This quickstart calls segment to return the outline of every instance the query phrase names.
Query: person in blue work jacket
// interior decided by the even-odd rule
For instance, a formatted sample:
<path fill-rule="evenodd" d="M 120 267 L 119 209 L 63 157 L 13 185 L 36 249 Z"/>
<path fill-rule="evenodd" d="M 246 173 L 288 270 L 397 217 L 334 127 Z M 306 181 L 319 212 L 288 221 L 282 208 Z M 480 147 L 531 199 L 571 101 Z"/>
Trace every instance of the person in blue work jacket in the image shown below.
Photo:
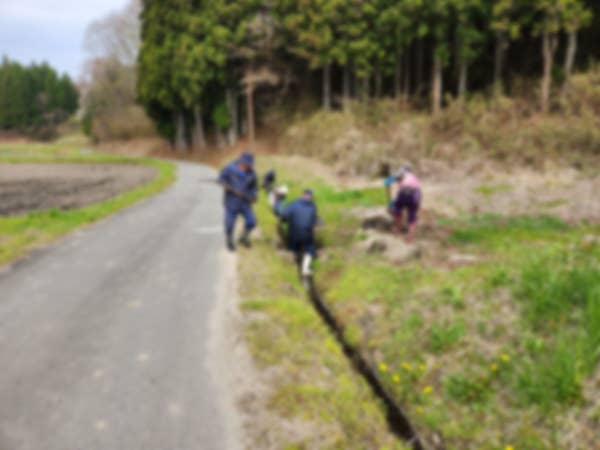
<path fill-rule="evenodd" d="M 280 215 L 282 219 L 287 223 L 288 229 L 287 240 L 288 248 L 295 253 L 299 260 L 301 259 L 301 267 L 302 275 L 308 278 L 312 273 L 312 262 L 316 255 L 316 248 L 314 236 L 314 228 L 318 223 L 317 209 L 313 197 L 313 192 L 309 189 L 304 191 L 303 196 L 290 204 L 283 209 Z"/>
<path fill-rule="evenodd" d="M 254 156 L 250 153 L 245 152 L 241 155 L 239 159 L 226 166 L 221 172 L 219 178 L 219 183 L 224 187 L 225 228 L 228 250 L 235 251 L 234 229 L 238 215 L 243 215 L 245 222 L 245 228 L 239 242 L 246 247 L 250 247 L 250 234 L 256 225 L 256 218 L 251 205 L 257 201 L 257 191 L 258 185 L 256 175 L 254 169 Z"/>

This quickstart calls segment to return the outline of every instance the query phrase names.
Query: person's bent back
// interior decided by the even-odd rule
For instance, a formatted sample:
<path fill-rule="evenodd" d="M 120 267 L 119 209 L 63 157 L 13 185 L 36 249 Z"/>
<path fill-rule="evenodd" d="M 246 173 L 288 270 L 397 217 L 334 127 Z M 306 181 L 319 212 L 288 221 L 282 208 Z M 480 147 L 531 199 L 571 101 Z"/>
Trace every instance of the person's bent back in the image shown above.
<path fill-rule="evenodd" d="M 318 219 L 317 208 L 313 201 L 313 194 L 311 190 L 306 190 L 301 198 L 293 202 L 284 209 L 281 214 L 282 219 L 288 223 L 288 246 L 298 257 L 302 257 L 302 269 L 303 275 L 308 276 L 311 272 L 312 259 L 316 256 L 316 247 L 314 239 L 314 228 L 317 224 Z"/>

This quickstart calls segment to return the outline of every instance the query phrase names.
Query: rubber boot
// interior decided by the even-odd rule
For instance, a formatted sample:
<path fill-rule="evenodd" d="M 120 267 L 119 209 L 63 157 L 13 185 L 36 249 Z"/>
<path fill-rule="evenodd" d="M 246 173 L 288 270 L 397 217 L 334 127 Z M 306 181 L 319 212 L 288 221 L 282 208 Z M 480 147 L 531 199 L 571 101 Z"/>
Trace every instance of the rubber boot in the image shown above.
<path fill-rule="evenodd" d="M 250 236 L 250 231 L 246 230 L 242 235 L 239 240 L 239 243 L 245 247 L 247 248 L 251 248 L 251 244 L 249 236 Z"/>
<path fill-rule="evenodd" d="M 302 276 L 304 277 L 308 277 L 312 276 L 312 257 L 309 253 L 305 253 L 302 260 Z"/>
<path fill-rule="evenodd" d="M 234 241 L 233 233 L 228 233 L 226 237 L 227 247 L 230 252 L 235 252 L 236 249 Z"/>

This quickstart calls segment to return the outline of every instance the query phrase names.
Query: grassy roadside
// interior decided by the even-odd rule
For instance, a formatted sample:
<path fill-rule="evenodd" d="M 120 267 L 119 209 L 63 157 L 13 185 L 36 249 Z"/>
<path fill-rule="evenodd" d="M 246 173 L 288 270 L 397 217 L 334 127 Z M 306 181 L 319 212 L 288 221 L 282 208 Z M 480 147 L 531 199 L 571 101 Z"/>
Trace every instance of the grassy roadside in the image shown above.
<path fill-rule="evenodd" d="M 243 300 L 241 307 L 246 319 L 245 335 L 251 353 L 271 393 L 266 405 L 272 418 L 267 421 L 256 419 L 253 424 L 253 448 L 299 449 L 407 449 L 389 431 L 383 407 L 379 403 L 364 380 L 354 372 L 335 339 L 307 299 L 304 290 L 298 280 L 296 269 L 289 255 L 276 249 L 275 222 L 263 198 L 256 209 L 261 219 L 261 237 L 250 252 L 244 252 L 239 260 L 240 290 Z"/>
<path fill-rule="evenodd" d="M 53 210 L 30 213 L 26 215 L 0 218 L 0 266 L 21 256 L 33 249 L 45 245 L 75 229 L 106 217 L 164 189 L 175 180 L 175 166 L 168 162 L 149 159 L 135 159 L 86 152 L 80 153 L 73 144 L 62 145 L 58 144 L 47 146 L 36 144 L 19 144 L 15 145 L 0 145 L 0 163 L 72 163 L 95 164 L 142 164 L 156 168 L 157 175 L 151 182 L 102 202 L 78 209 L 66 211 Z"/>
<path fill-rule="evenodd" d="M 600 367 L 600 245 L 592 237 L 599 230 L 587 226 L 571 227 L 552 217 L 514 217 L 468 215 L 438 221 L 438 226 L 449 231 L 441 237 L 422 236 L 424 240 L 437 239 L 437 254 L 397 267 L 375 256 L 358 252 L 354 244 L 365 237 L 359 230 L 359 220 L 350 213 L 353 208 L 384 203 L 378 190 L 337 191 L 333 185 L 303 169 L 298 162 L 275 158 L 261 163 L 274 167 L 296 195 L 306 185 L 313 187 L 326 225 L 319 233 L 327 247 L 316 271 L 322 291 L 345 329 L 346 338 L 362 350 L 400 402 L 430 448 L 439 448 L 439 441 L 448 449 L 600 449 Z M 452 253 L 469 254 L 469 264 L 447 264 L 447 256 Z M 261 208 L 259 216 L 272 228 L 268 212 Z M 302 371 L 290 361 L 284 372 Z M 294 316 L 293 310 L 283 316 Z M 262 346 L 269 348 L 269 339 Z"/>

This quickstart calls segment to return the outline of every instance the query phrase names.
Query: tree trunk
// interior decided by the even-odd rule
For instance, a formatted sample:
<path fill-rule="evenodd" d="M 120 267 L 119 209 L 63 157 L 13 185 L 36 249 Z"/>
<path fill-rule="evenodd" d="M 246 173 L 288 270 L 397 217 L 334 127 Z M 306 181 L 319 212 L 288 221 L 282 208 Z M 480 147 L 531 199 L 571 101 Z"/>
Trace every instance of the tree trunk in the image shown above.
<path fill-rule="evenodd" d="M 186 135 L 185 124 L 185 120 L 184 115 L 182 111 L 178 111 L 176 115 L 175 122 L 176 129 L 175 138 L 175 150 L 181 153 L 185 153 L 187 149 Z"/>
<path fill-rule="evenodd" d="M 568 32 L 568 44 L 566 52 L 565 62 L 564 67 L 564 78 L 563 92 L 565 91 L 569 83 L 571 75 L 572 75 L 576 57 L 578 46 L 578 40 L 577 31 L 573 30 Z"/>
<path fill-rule="evenodd" d="M 194 124 L 192 135 L 192 145 L 194 149 L 204 149 L 206 146 L 206 142 L 205 137 L 203 120 L 201 107 L 198 105 L 196 105 L 193 112 Z"/>
<path fill-rule="evenodd" d="M 247 71 L 246 80 L 246 96 L 247 116 L 247 120 L 248 138 L 251 143 L 255 140 L 255 127 L 254 94 L 254 76 L 253 69 L 249 68 Z"/>
<path fill-rule="evenodd" d="M 541 104 L 540 102 L 541 112 L 544 114 L 548 113 L 550 108 L 550 99 L 552 84 L 552 75 L 554 63 L 554 58 L 558 42 L 556 34 L 545 30 L 542 37 L 543 69 L 543 75 L 541 85 Z"/>
<path fill-rule="evenodd" d="M 381 71 L 377 68 L 375 75 L 375 92 L 374 94 L 376 98 L 380 98 L 382 96 L 383 78 Z"/>
<path fill-rule="evenodd" d="M 399 100 L 401 95 L 402 71 L 402 55 L 399 51 L 396 57 L 395 71 L 394 74 L 394 99 Z"/>
<path fill-rule="evenodd" d="M 410 52 L 406 52 L 405 58 L 404 71 L 405 75 L 404 76 L 404 99 L 407 103 L 408 102 L 410 95 L 410 85 L 411 73 L 410 56 Z"/>
<path fill-rule="evenodd" d="M 433 68 L 432 79 L 432 91 L 431 95 L 432 107 L 432 111 L 434 115 L 438 115 L 441 112 L 442 104 L 443 76 L 442 69 L 443 71 L 441 59 L 437 53 L 434 48 Z"/>
<path fill-rule="evenodd" d="M 239 120 L 238 107 L 237 96 L 236 91 L 232 88 L 227 88 L 226 93 L 226 101 L 230 117 L 231 123 L 227 134 L 228 136 L 228 141 L 229 145 L 233 145 L 237 142 L 239 129 Z"/>
<path fill-rule="evenodd" d="M 459 64 L 459 74 L 458 95 L 459 99 L 464 100 L 465 96 L 467 92 L 468 82 L 468 65 L 464 57 L 461 56 Z"/>
<path fill-rule="evenodd" d="M 369 76 L 365 76 L 362 80 L 362 84 L 361 95 L 363 102 L 367 102 L 370 96 L 370 78 Z"/>
<path fill-rule="evenodd" d="M 504 92 L 504 90 L 502 78 L 504 69 L 504 64 L 505 54 L 507 47 L 507 42 L 505 34 L 501 31 L 497 31 L 496 34 L 495 59 L 494 64 L 494 91 L 496 95 L 502 95 Z"/>
<path fill-rule="evenodd" d="M 350 68 L 349 64 L 345 64 L 343 71 L 343 106 L 344 110 L 348 110 L 350 101 L 351 93 L 351 75 Z"/>
<path fill-rule="evenodd" d="M 417 42 L 417 75 L 415 92 L 417 96 L 420 96 L 423 81 L 424 71 L 424 49 L 423 40 L 421 37 Z"/>
<path fill-rule="evenodd" d="M 215 134 L 218 148 L 222 148 L 226 145 L 227 141 L 226 135 L 225 133 L 219 126 L 215 124 Z"/>
<path fill-rule="evenodd" d="M 327 63 L 323 68 L 323 109 L 327 110 L 331 110 L 331 64 Z"/>

